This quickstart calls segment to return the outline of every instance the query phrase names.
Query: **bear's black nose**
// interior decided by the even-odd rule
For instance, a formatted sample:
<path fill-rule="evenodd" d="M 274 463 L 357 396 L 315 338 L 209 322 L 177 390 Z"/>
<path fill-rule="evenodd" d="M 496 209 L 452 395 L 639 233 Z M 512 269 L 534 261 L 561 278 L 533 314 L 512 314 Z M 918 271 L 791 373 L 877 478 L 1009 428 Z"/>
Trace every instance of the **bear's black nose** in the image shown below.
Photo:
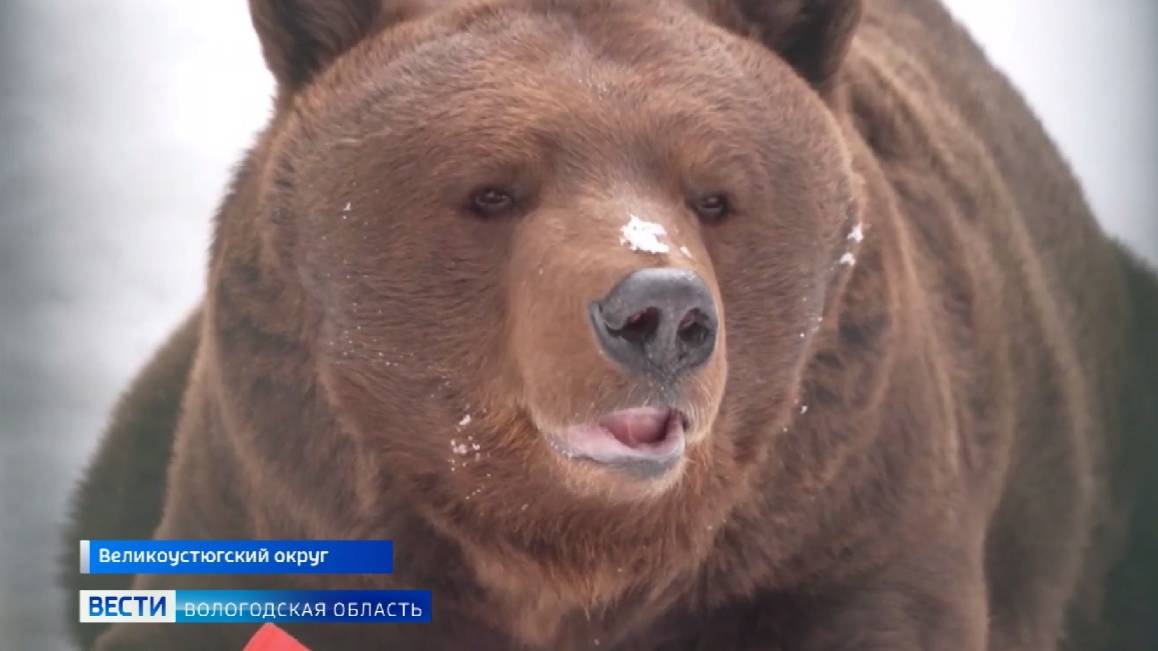
<path fill-rule="evenodd" d="M 703 280 L 692 271 L 668 267 L 644 269 L 631 273 L 616 285 L 605 298 L 590 305 L 590 314 L 599 342 L 610 357 L 632 370 L 657 375 L 663 381 L 673 381 L 678 375 L 703 363 L 710 357 L 715 347 L 718 323 L 717 312 L 712 296 Z"/>

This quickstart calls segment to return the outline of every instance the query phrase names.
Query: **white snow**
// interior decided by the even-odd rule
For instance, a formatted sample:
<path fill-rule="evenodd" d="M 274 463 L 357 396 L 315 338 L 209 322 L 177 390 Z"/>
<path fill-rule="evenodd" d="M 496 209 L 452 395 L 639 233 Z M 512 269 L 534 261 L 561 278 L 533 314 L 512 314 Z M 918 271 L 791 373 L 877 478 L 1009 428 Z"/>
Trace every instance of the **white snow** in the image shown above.
<path fill-rule="evenodd" d="M 671 248 L 665 243 L 660 239 L 666 236 L 666 229 L 661 225 L 656 223 L 643 220 L 632 213 L 629 221 L 621 230 L 622 236 L 620 242 L 633 250 L 656 254 L 667 253 Z"/>
<path fill-rule="evenodd" d="M 807 404 L 801 406 L 800 410 L 800 414 L 802 415 L 807 413 L 808 409 L 809 408 Z"/>
<path fill-rule="evenodd" d="M 684 255 L 690 259 L 694 258 L 690 251 L 686 246 L 680 246 L 679 251 L 684 254 Z"/>
<path fill-rule="evenodd" d="M 839 259 L 839 264 L 844 265 L 853 266 L 856 262 L 856 257 L 851 253 L 847 252 Z"/>
<path fill-rule="evenodd" d="M 470 414 L 466 414 L 461 419 L 458 424 L 459 427 L 464 427 L 470 424 L 472 420 L 472 416 Z"/>
<path fill-rule="evenodd" d="M 862 223 L 857 223 L 853 230 L 849 234 L 847 239 L 851 240 L 857 243 L 862 242 L 864 238 L 863 227 Z"/>

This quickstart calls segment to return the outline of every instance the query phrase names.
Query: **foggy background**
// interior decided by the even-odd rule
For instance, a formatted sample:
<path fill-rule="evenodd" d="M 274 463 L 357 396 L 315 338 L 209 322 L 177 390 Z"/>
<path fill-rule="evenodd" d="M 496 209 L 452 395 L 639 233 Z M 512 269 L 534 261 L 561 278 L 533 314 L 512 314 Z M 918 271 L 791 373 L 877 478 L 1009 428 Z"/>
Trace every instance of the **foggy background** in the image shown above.
<path fill-rule="evenodd" d="M 0 5 L 0 577 L 0 647 L 25 650 L 63 648 L 63 600 L 76 598 L 54 588 L 65 500 L 119 392 L 168 331 L 197 301 L 201 291 L 211 217 L 233 166 L 267 116 L 271 86 L 242 0 L 194 3 L 175 0 L 1 0 Z M 1158 260 L 1158 132 L 1154 118 L 1158 93 L 1158 4 L 1152 0 L 987 0 L 956 0 L 948 3 L 1026 95 L 1073 165 L 1103 225 L 1153 260 Z"/>

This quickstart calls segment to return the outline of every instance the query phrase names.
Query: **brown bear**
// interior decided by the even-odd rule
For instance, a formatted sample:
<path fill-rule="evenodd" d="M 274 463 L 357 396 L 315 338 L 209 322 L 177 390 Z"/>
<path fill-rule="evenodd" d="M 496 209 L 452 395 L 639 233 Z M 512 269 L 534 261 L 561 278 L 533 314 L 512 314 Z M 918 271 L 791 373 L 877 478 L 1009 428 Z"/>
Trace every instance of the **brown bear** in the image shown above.
<path fill-rule="evenodd" d="M 1158 281 L 1100 231 L 1063 161 L 1021 99 L 935 0 L 444 0 L 251 0 L 252 17 L 279 89 L 273 119 L 245 160 L 217 217 L 205 303 L 129 392 L 80 491 L 69 537 L 246 538 L 394 539 L 395 574 L 293 577 L 140 576 L 98 585 L 143 588 L 431 588 L 433 624 L 287 626 L 311 649 L 769 649 L 1010 650 L 1154 648 L 1155 541 L 1153 476 L 1158 435 Z M 241 649 L 255 625 L 81 625 L 81 643 L 100 649 Z"/>

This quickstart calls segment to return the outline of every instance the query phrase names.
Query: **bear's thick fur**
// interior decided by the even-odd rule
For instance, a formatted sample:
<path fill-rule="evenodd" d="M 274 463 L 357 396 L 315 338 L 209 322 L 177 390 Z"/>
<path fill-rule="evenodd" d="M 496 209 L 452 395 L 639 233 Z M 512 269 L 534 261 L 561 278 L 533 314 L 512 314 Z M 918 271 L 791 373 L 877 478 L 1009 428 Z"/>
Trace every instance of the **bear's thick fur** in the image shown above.
<path fill-rule="evenodd" d="M 1158 282 L 1100 231 L 1066 166 L 1022 100 L 935 0 L 484 0 L 480 1 L 250 0 L 255 25 L 279 88 L 274 117 L 243 165 L 217 219 L 205 304 L 129 392 L 80 490 L 68 545 L 83 537 L 395 539 L 397 571 L 391 576 L 257 577 L 141 576 L 118 584 L 140 588 L 431 588 L 434 624 L 289 627 L 315 649 L 1136 649 L 1158 640 L 1144 605 L 1155 603 L 1155 524 L 1134 507 L 1154 503 L 1158 420 Z M 628 275 L 649 267 L 673 267 L 702 286 L 713 353 L 680 375 L 639 374 L 602 353 L 590 310 Z M 645 476 L 557 451 L 561 436 L 626 408 L 663 408 L 683 450 L 671 466 Z M 89 625 L 78 628 L 84 645 L 102 649 L 241 649 L 254 626 Z M 624 230 L 642 222 L 653 242 Z"/>

